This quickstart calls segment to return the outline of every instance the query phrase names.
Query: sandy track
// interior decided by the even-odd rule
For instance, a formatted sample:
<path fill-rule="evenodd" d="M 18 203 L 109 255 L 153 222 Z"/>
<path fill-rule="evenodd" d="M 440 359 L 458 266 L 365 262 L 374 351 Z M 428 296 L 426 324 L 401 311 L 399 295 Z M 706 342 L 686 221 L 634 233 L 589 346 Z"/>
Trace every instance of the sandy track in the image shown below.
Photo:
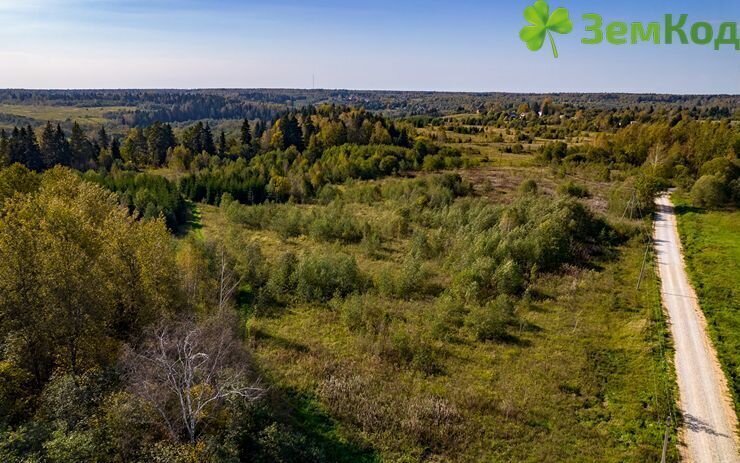
<path fill-rule="evenodd" d="M 680 397 L 680 406 L 684 419 L 682 456 L 684 461 L 699 463 L 721 462 L 725 463 L 740 463 L 739 445 L 737 439 L 737 418 L 731 402 L 726 380 L 718 362 L 716 353 L 706 333 L 706 322 L 695 293 L 689 282 L 684 265 L 673 205 L 667 195 L 662 195 L 656 200 L 657 210 L 654 234 L 659 272 L 662 282 L 662 301 L 668 313 L 675 349 L 675 361 Z"/>

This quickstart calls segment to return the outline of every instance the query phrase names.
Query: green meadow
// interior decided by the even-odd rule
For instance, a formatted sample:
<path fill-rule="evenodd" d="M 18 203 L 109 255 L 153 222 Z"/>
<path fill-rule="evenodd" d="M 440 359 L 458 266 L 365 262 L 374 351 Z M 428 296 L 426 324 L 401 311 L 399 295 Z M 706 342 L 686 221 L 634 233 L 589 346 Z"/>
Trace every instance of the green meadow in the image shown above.
<path fill-rule="evenodd" d="M 673 196 L 677 201 L 678 222 L 688 271 L 707 319 L 710 334 L 717 350 L 721 364 L 727 375 L 734 398 L 736 410 L 740 411 L 740 210 L 718 210 L 710 211 L 689 206 L 682 196 Z"/>

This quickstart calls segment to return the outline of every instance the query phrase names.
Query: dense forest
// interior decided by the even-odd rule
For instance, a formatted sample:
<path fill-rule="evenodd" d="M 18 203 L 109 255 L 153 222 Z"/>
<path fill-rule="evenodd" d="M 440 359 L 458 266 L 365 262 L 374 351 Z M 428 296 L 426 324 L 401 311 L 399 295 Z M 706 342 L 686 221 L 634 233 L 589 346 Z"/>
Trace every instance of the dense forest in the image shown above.
<path fill-rule="evenodd" d="M 740 131 L 737 96 L 456 94 L 452 93 L 270 90 L 0 91 L 0 96 L 0 388 L 0 460 L 11 462 L 119 462 L 547 461 L 658 461 L 665 435 L 670 439 L 669 461 L 677 461 L 676 423 L 664 424 L 676 407 L 669 355 L 655 277 L 640 272 L 654 195 L 675 186 L 697 207 L 725 210 L 740 206 Z M 104 110 L 77 121 L 64 111 L 94 107 Z"/>
<path fill-rule="evenodd" d="M 394 117 L 410 117 L 415 116 L 438 117 L 453 114 L 503 112 L 515 114 L 524 104 L 534 109 L 545 99 L 558 102 L 565 110 L 562 114 L 575 114 L 579 112 L 615 114 L 625 110 L 632 112 L 658 109 L 675 114 L 688 110 L 701 117 L 717 119 L 735 116 L 739 106 L 738 97 L 732 95 L 593 94 L 564 93 L 550 94 L 411 92 L 344 90 L 247 89 L 173 90 L 36 90 L 0 89 L 0 105 L 7 105 L 4 109 L 0 106 L 0 120 L 16 125 L 34 121 L 14 112 L 18 105 L 84 109 L 99 108 L 108 126 L 124 125 L 128 127 L 147 126 L 154 122 L 173 123 L 204 119 L 251 119 L 272 120 L 287 107 L 292 109 L 329 104 L 358 106 Z M 46 120 L 38 118 L 35 124 L 42 125 Z"/>

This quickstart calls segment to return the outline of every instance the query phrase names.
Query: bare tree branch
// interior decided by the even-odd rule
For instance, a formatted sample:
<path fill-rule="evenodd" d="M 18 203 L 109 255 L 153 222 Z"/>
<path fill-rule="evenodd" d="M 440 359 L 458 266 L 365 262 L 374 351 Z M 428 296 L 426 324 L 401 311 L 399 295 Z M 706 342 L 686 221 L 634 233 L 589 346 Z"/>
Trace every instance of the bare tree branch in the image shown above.
<path fill-rule="evenodd" d="M 173 438 L 184 435 L 189 441 L 194 442 L 202 429 L 204 420 L 212 410 L 221 406 L 229 399 L 253 401 L 261 397 L 265 390 L 258 380 L 250 382 L 247 368 L 249 361 L 245 350 L 233 331 L 232 324 L 223 313 L 198 324 L 190 321 L 159 324 L 137 351 L 129 349 L 124 357 L 124 363 L 131 391 L 150 404 L 162 419 L 165 427 Z"/>

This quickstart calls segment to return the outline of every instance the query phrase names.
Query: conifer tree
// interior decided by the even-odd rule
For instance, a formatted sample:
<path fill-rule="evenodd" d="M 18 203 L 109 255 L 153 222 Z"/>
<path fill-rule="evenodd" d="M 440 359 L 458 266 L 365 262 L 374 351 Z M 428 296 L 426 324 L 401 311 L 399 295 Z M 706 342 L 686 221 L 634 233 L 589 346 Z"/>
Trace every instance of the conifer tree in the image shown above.
<path fill-rule="evenodd" d="M 225 133 L 223 130 L 221 130 L 219 140 L 218 152 L 219 156 L 224 157 L 227 155 L 227 143 Z"/>
<path fill-rule="evenodd" d="M 32 127 L 29 124 L 26 129 L 22 129 L 20 133 L 21 137 L 21 155 L 22 163 L 26 165 L 29 169 L 38 171 L 43 169 L 43 162 L 40 150 Z"/>
<path fill-rule="evenodd" d="M 120 147 L 120 143 L 118 138 L 113 138 L 111 142 L 111 146 L 110 148 L 111 152 L 111 156 L 113 160 L 117 160 L 122 159 Z"/>
<path fill-rule="evenodd" d="M 69 143 L 63 130 L 62 129 L 60 124 L 58 123 L 56 127 L 55 134 L 55 142 L 56 146 L 59 151 L 58 157 L 60 164 L 67 166 L 72 166 L 72 159 L 70 147 Z"/>
<path fill-rule="evenodd" d="M 255 125 L 253 137 L 253 140 L 258 141 L 263 135 L 265 131 L 265 125 L 263 121 L 262 120 L 258 120 Z"/>
<path fill-rule="evenodd" d="M 295 114 L 292 113 L 284 118 L 284 124 L 283 129 L 285 136 L 285 144 L 284 149 L 294 146 L 300 151 L 304 150 L 303 138 L 301 129 L 300 128 Z"/>
<path fill-rule="evenodd" d="M 105 129 L 105 127 L 101 125 L 100 129 L 99 129 L 97 138 L 97 142 L 103 150 L 104 149 L 108 149 L 110 146 L 110 139 Z"/>
<path fill-rule="evenodd" d="M 202 144 L 202 150 L 212 155 L 216 154 L 216 150 L 213 137 L 212 131 L 209 124 L 206 123 L 202 133 L 202 138 L 201 136 Z"/>
<path fill-rule="evenodd" d="M 59 147 L 57 145 L 57 138 L 55 129 L 49 121 L 47 123 L 42 132 L 39 144 L 42 156 L 44 167 L 49 168 L 61 163 Z"/>
<path fill-rule="evenodd" d="M 120 149 L 123 160 L 136 165 L 145 165 L 149 159 L 148 152 L 148 141 L 141 126 L 130 130 Z"/>
<path fill-rule="evenodd" d="M 8 166 L 10 162 L 9 141 L 8 137 L 4 129 L 0 129 L 0 167 Z"/>
<path fill-rule="evenodd" d="M 168 150 L 176 145 L 174 134 L 169 124 L 163 124 L 159 122 L 155 122 L 144 131 L 145 136 L 147 140 L 147 162 L 152 165 L 160 165 L 165 164 Z"/>
<path fill-rule="evenodd" d="M 241 129 L 241 134 L 240 141 L 243 146 L 250 146 L 252 139 L 250 128 L 249 119 L 245 118 L 242 124 Z"/>
<path fill-rule="evenodd" d="M 76 121 L 73 125 L 69 142 L 70 146 L 72 161 L 72 166 L 80 170 L 83 170 L 87 168 L 91 160 L 95 158 L 97 154 L 93 152 L 94 148 L 82 129 Z"/>

